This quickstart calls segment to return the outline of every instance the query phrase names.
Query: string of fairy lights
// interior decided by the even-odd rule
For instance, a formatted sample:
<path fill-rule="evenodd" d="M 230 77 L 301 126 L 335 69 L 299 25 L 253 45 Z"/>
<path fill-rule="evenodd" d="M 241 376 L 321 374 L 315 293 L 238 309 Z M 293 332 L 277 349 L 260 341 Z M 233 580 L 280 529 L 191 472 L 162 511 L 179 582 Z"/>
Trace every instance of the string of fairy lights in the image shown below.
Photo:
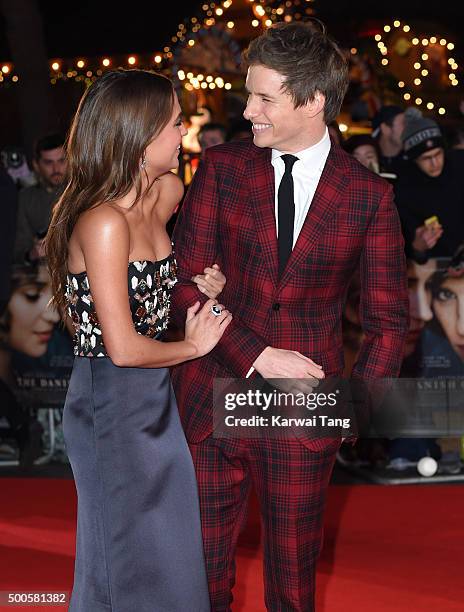
<path fill-rule="evenodd" d="M 428 63 L 431 58 L 430 48 L 436 45 L 451 52 L 455 47 L 454 43 L 442 37 L 435 36 L 419 38 L 415 36 L 410 40 L 410 45 L 417 48 L 418 53 L 420 56 L 420 61 L 414 61 L 412 66 L 416 75 L 411 83 L 407 83 L 402 80 L 398 81 L 397 86 L 401 91 L 402 96 L 405 101 L 414 103 L 418 107 L 423 105 L 430 111 L 436 109 L 440 115 L 446 114 L 446 107 L 438 105 L 436 101 L 430 100 L 426 100 L 427 95 L 425 92 L 421 93 L 424 84 L 424 80 L 430 75 L 430 67 L 427 67 Z M 391 24 L 385 24 L 383 28 L 383 34 L 378 33 L 374 36 L 379 52 L 382 56 L 381 65 L 385 67 L 389 65 L 391 56 L 391 51 L 384 40 L 391 36 L 396 32 L 402 32 L 403 35 L 411 36 L 411 27 L 407 24 L 402 24 L 400 20 L 396 20 Z M 456 61 L 452 56 L 447 59 L 448 72 L 447 76 L 450 85 L 454 87 L 460 84 L 455 74 L 459 67 Z"/>
<path fill-rule="evenodd" d="M 115 67 L 131 67 L 152 68 L 174 72 L 184 88 L 188 90 L 199 89 L 232 88 L 232 83 L 224 80 L 222 75 L 195 73 L 176 65 L 176 56 L 180 48 L 192 48 L 205 32 L 214 26 L 222 28 L 225 34 L 230 34 L 228 42 L 232 52 L 237 58 L 237 66 L 240 62 L 240 50 L 232 37 L 236 25 L 234 21 L 226 18 L 227 11 L 233 4 L 233 0 L 224 0 L 220 2 L 206 2 L 202 5 L 200 15 L 186 18 L 183 22 L 178 24 L 177 32 L 172 36 L 168 44 L 160 50 L 148 55 L 132 54 L 126 56 L 90 58 L 81 57 L 70 59 L 53 58 L 49 61 L 50 80 L 53 85 L 60 81 L 74 80 L 88 85 L 106 70 Z M 247 0 L 250 6 L 250 25 L 254 28 L 267 28 L 277 21 L 283 20 L 287 22 L 300 19 L 315 12 L 311 6 L 314 0 Z M 20 75 L 16 73 L 12 62 L 2 62 L 0 66 L 0 84 L 18 83 Z"/>

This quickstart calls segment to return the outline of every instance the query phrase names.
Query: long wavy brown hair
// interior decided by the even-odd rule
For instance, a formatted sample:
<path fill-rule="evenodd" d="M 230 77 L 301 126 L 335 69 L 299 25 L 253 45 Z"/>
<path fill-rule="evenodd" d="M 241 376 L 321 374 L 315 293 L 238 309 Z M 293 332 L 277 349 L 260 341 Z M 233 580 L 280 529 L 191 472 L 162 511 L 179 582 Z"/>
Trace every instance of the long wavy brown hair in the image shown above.
<path fill-rule="evenodd" d="M 172 114 L 174 95 L 173 85 L 169 79 L 157 73 L 139 70 L 116 70 L 105 73 L 87 89 L 80 102 L 68 135 L 66 145 L 69 178 L 66 188 L 54 208 L 45 244 L 53 291 L 53 302 L 64 318 L 66 310 L 65 294 L 69 240 L 79 216 L 85 211 L 106 202 L 114 201 L 125 196 L 136 185 L 136 197 L 134 204 L 143 197 L 142 189 L 141 160 L 148 145 L 166 126 Z"/>

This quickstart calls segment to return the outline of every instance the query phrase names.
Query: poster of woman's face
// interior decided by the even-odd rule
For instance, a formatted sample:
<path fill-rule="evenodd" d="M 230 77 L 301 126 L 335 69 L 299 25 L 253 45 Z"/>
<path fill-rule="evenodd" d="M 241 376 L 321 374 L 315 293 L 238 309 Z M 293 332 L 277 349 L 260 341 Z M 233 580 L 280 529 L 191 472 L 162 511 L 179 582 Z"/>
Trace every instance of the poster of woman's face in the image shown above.
<path fill-rule="evenodd" d="M 439 278 L 437 284 L 433 286 L 433 296 L 432 305 L 436 318 L 448 341 L 455 352 L 464 363 L 464 270 L 462 276 L 451 276 L 446 273 Z"/>
<path fill-rule="evenodd" d="M 45 354 L 55 326 L 59 320 L 59 316 L 55 308 L 49 304 L 52 296 L 49 273 L 45 265 L 27 267 L 22 266 L 15 269 L 13 273 L 11 295 L 5 312 L 3 316 L 6 345 L 13 350 L 28 356 L 38 358 Z"/>

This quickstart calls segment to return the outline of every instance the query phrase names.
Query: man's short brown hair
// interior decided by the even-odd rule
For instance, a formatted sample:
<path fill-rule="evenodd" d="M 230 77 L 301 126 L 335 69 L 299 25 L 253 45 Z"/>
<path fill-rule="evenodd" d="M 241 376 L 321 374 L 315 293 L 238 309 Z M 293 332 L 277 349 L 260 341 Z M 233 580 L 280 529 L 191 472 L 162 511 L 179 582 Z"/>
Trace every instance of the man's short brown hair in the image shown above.
<path fill-rule="evenodd" d="M 243 57 L 247 65 L 261 65 L 274 70 L 285 77 L 284 88 L 292 97 L 295 108 L 300 107 L 313 100 L 318 91 L 325 96 L 324 118 L 327 125 L 338 116 L 348 85 L 348 68 L 346 59 L 334 41 L 314 22 L 295 22 L 290 24 L 284 23 L 277 23 L 256 39 L 252 40 L 248 48 L 244 52 Z"/>

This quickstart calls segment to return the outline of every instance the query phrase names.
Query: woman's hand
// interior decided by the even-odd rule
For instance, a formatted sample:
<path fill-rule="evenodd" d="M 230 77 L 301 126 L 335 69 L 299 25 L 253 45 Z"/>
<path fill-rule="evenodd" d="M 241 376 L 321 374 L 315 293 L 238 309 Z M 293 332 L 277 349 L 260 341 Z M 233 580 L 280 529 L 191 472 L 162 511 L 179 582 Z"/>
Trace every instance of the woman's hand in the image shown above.
<path fill-rule="evenodd" d="M 232 319 L 232 314 L 215 300 L 209 299 L 200 310 L 200 302 L 196 302 L 194 305 L 187 309 L 187 313 L 185 327 L 185 340 L 193 344 L 196 349 L 195 357 L 200 357 L 210 352 L 217 344 Z M 213 305 L 222 310 L 219 316 L 214 315 L 212 311 Z"/>
<path fill-rule="evenodd" d="M 219 265 L 215 263 L 212 267 L 206 267 L 203 274 L 195 275 L 191 280 L 196 283 L 199 290 L 210 298 L 213 299 L 217 298 L 222 291 L 226 283 L 226 278 L 220 270 Z"/>

